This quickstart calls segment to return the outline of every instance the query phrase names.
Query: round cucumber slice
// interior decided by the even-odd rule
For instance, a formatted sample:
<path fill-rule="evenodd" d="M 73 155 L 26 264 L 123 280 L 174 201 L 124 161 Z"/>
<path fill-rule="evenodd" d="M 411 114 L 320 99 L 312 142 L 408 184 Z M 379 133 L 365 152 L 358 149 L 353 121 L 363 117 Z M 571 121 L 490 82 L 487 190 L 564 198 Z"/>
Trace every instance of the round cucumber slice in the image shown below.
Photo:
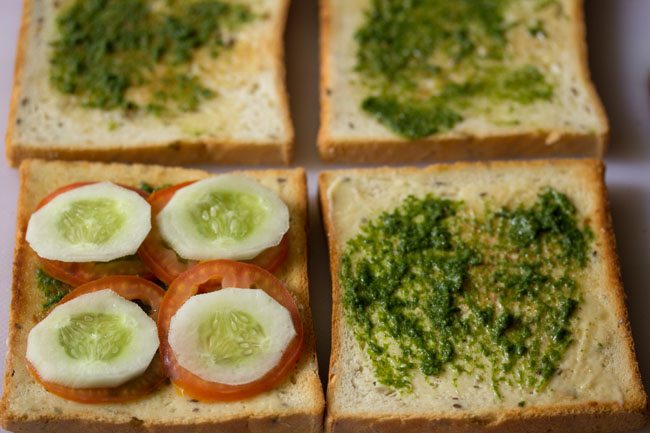
<path fill-rule="evenodd" d="M 252 382 L 260 378 L 277 365 L 288 345 L 296 335 L 289 311 L 262 290 L 256 289 L 226 288 L 210 293 L 195 295 L 182 305 L 170 321 L 169 344 L 179 364 L 194 374 L 205 380 L 230 385 L 238 385 Z"/>
<path fill-rule="evenodd" d="M 43 380 L 74 388 L 114 387 L 142 374 L 150 364 L 159 346 L 159 342 L 156 323 L 136 304 L 121 297 L 111 290 L 106 289 L 82 295 L 54 308 L 47 317 L 33 327 L 28 336 L 26 357 Z"/>
<path fill-rule="evenodd" d="M 27 227 L 26 238 L 32 248 L 42 258 L 67 262 L 105 262 L 134 254 L 151 229 L 151 208 L 145 199 L 135 192 L 108 182 L 102 182 L 79 187 L 60 194 L 44 206 L 32 214 Z"/>
<path fill-rule="evenodd" d="M 191 260 L 204 260 L 221 259 L 244 260 L 251 259 L 266 249 L 278 245 L 289 227 L 289 213 L 287 207 L 276 194 L 248 177 L 236 175 L 221 175 L 196 182 L 177 191 L 169 202 L 157 216 L 157 223 L 162 237 L 181 257 Z"/>

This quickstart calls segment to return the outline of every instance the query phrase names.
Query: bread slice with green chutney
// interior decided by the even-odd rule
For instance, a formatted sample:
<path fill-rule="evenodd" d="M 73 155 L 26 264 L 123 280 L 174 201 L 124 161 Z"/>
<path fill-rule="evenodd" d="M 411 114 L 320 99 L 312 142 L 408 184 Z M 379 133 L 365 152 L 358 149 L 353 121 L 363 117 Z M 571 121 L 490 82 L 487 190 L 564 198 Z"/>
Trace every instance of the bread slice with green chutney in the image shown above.
<path fill-rule="evenodd" d="M 318 141 L 320 156 L 324 161 L 391 163 L 401 162 L 583 156 L 600 157 L 604 154 L 609 130 L 606 114 L 591 82 L 588 68 L 582 0 L 533 0 L 463 1 L 429 0 L 414 2 L 371 0 L 321 0 L 320 5 L 321 41 L 320 91 L 321 99 L 321 123 Z"/>
<path fill-rule="evenodd" d="M 223 0 L 189 1 L 135 0 L 24 0 L 6 142 L 6 157 L 13 167 L 26 158 L 144 162 L 172 165 L 202 162 L 229 164 L 288 164 L 292 158 L 294 138 L 285 86 L 283 35 L 290 0 Z"/>
<path fill-rule="evenodd" d="M 387 168 L 328 171 L 320 174 L 320 197 L 329 246 L 333 287 L 332 349 L 327 396 L 326 433 L 368 432 L 379 433 L 454 432 L 611 432 L 638 429 L 647 422 L 647 399 L 635 357 L 603 179 L 604 167 L 599 160 L 579 159 L 433 165 L 423 168 Z"/>
<path fill-rule="evenodd" d="M 288 377 L 272 390 L 241 401 L 204 403 L 185 397 L 169 383 L 142 399 L 124 403 L 102 404 L 83 404 L 63 399 L 47 392 L 28 372 L 25 358 L 27 337 L 31 329 L 46 313 L 47 295 L 39 285 L 38 259 L 24 239 L 28 220 L 40 200 L 55 189 L 74 182 L 107 181 L 138 187 L 144 182 L 154 187 L 206 178 L 210 173 L 197 170 L 155 166 L 33 160 L 21 163 L 17 229 L 7 355 L 5 367 L 3 396 L 0 402 L 0 425 L 8 431 L 26 433 L 65 432 L 71 433 L 130 432 L 175 432 L 219 433 L 250 432 L 317 433 L 321 431 L 324 406 L 323 390 L 318 376 L 314 337 L 309 301 L 306 250 L 306 185 L 304 169 L 247 171 L 238 173 L 251 177 L 276 193 L 288 206 L 290 218 L 288 257 L 276 274 L 293 296 L 302 316 L 305 333 L 303 352 L 296 367 Z"/>

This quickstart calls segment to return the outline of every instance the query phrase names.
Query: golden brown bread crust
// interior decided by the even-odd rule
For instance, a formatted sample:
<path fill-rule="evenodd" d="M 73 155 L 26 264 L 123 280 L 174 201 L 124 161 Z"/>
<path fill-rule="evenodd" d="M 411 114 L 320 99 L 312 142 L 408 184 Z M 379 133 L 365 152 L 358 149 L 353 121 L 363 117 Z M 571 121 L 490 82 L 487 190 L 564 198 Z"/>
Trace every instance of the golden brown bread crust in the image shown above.
<path fill-rule="evenodd" d="M 397 139 L 380 141 L 371 139 L 357 140 L 332 140 L 327 136 L 326 127 L 322 127 L 319 136 L 319 153 L 322 160 L 326 162 L 383 163 L 406 163 L 420 161 L 442 161 L 529 158 L 562 157 L 604 157 L 607 136 L 537 132 L 517 135 L 505 135 L 453 137 L 434 137 L 422 140 L 407 140 Z M 322 113 L 321 125 L 326 125 L 328 121 Z"/>
<path fill-rule="evenodd" d="M 585 11 L 584 0 L 577 0 L 574 4 L 575 7 L 572 13 L 576 18 L 576 22 L 574 39 L 578 42 L 578 55 L 580 59 L 580 72 L 590 97 L 592 105 L 601 124 L 605 126 L 603 134 L 600 137 L 600 150 L 591 155 L 584 155 L 603 159 L 606 153 L 609 141 L 610 133 L 610 127 L 608 118 L 603 104 L 592 81 L 589 66 L 587 36 L 586 30 Z"/>
<path fill-rule="evenodd" d="M 10 123 L 7 134 L 6 147 L 7 160 L 12 167 L 16 167 L 25 159 L 67 160 L 68 161 L 83 160 L 107 162 L 142 162 L 166 165 L 178 165 L 196 163 L 243 164 L 260 165 L 289 165 L 291 161 L 293 152 L 293 139 L 289 142 L 270 145 L 262 145 L 251 143 L 203 140 L 199 142 L 193 142 L 175 141 L 170 143 L 152 144 L 136 148 L 110 149 L 98 149 L 88 148 L 83 150 L 58 147 L 54 145 L 46 147 L 29 147 L 15 144 L 13 138 L 9 136 Z M 11 112 L 14 113 L 13 98 Z"/>
<path fill-rule="evenodd" d="M 331 112 L 330 95 L 330 62 L 329 49 L 331 38 L 331 15 L 330 0 L 319 0 L 320 31 L 320 127 L 317 140 L 320 158 L 326 162 L 377 163 L 405 163 L 421 161 L 446 161 L 559 157 L 604 157 L 609 139 L 609 123 L 601 101 L 590 78 L 584 16 L 583 0 L 578 0 L 573 3 L 576 8 L 573 13 L 576 17 L 575 38 L 579 45 L 580 71 L 581 77 L 586 85 L 592 104 L 600 123 L 606 126 L 602 134 L 580 134 L 557 131 L 532 131 L 528 133 L 503 135 L 439 137 L 434 135 L 423 139 L 411 140 L 398 138 L 378 139 L 371 137 L 343 140 L 329 137 Z"/>
<path fill-rule="evenodd" d="M 295 141 L 295 133 L 292 125 L 285 81 L 284 48 L 283 36 L 288 14 L 290 0 L 281 0 L 279 16 L 271 43 L 276 71 L 276 87 L 278 91 L 279 103 L 283 116 L 282 122 L 288 135 L 286 140 L 270 142 L 264 144 L 212 139 L 208 138 L 157 143 L 148 143 L 139 147 L 123 148 L 117 142 L 113 148 L 96 149 L 91 147 L 84 149 L 74 149 L 53 145 L 29 146 L 29 143 L 16 142 L 14 131 L 18 123 L 17 112 L 20 102 L 23 71 L 25 67 L 27 38 L 33 0 L 23 0 L 23 4 L 14 71 L 14 78 L 5 141 L 5 155 L 10 166 L 17 167 L 24 159 L 91 160 L 109 162 L 142 162 L 166 165 L 174 165 L 207 162 L 223 164 L 290 165 L 293 157 Z"/>
<path fill-rule="evenodd" d="M 290 4 L 290 0 L 281 0 L 280 18 L 278 21 L 278 27 L 273 32 L 272 50 L 274 51 L 275 66 L 278 73 L 276 75 L 276 88 L 279 89 L 279 99 L 281 110 L 284 114 L 282 121 L 287 132 L 288 130 L 288 137 L 286 141 L 278 144 L 282 147 L 279 157 L 281 160 L 278 164 L 290 165 L 293 158 L 295 142 L 295 132 L 293 128 L 291 113 L 288 96 L 288 91 L 286 85 L 286 73 L 284 43 L 284 37 Z M 266 159 L 259 158 L 259 164 L 276 164 Z M 244 158 L 247 152 L 239 155 Z"/>
<path fill-rule="evenodd" d="M 373 419 L 350 418 L 340 419 L 327 419 L 324 432 L 347 433 L 418 433 L 426 432 L 447 433 L 566 433 L 574 432 L 579 433 L 613 432 L 627 430 L 643 425 L 645 419 L 639 414 L 631 414 L 611 413 L 605 408 L 595 408 L 592 413 L 587 414 L 583 411 L 556 413 L 543 413 L 531 414 L 525 417 L 509 418 L 509 413 L 503 413 L 500 418 L 480 417 L 469 417 L 450 419 L 414 418 L 405 419 L 401 418 Z"/>
<path fill-rule="evenodd" d="M 588 177 L 586 182 L 593 186 L 597 194 L 597 211 L 593 218 L 593 223 L 604 235 L 602 254 L 605 258 L 606 273 L 608 277 L 607 286 L 613 288 L 615 303 L 610 307 L 615 310 L 624 336 L 628 356 L 627 363 L 637 388 L 633 394 L 634 398 L 621 404 L 613 403 L 591 402 L 519 409 L 503 410 L 485 415 L 459 414 L 455 416 L 440 416 L 433 413 L 428 417 L 416 416 L 411 417 L 397 416 L 391 414 L 359 416 L 337 414 L 332 400 L 339 381 L 336 364 L 341 348 L 341 341 L 337 338 L 344 323 L 344 313 L 341 301 L 341 290 L 338 277 L 341 252 L 338 248 L 327 193 L 330 184 L 336 174 L 343 173 L 358 177 L 382 173 L 401 173 L 406 174 L 422 170 L 432 173 L 463 168 L 480 167 L 502 168 L 525 165 L 531 168 L 548 164 L 545 160 L 519 162 L 500 162 L 437 164 L 423 168 L 388 168 L 339 170 L 322 172 L 319 177 L 319 192 L 321 209 L 329 248 L 332 283 L 332 336 L 327 398 L 328 410 L 325 425 L 325 433 L 416 433 L 431 431 L 450 433 L 535 432 L 572 433 L 625 431 L 643 427 L 648 421 L 648 401 L 643 386 L 636 358 L 625 302 L 625 294 L 620 277 L 620 271 L 604 181 L 604 166 L 601 160 L 587 159 L 551 161 L 555 165 L 582 166 Z"/>
<path fill-rule="evenodd" d="M 225 420 L 216 424 L 212 422 L 192 423 L 173 425 L 167 425 L 145 426 L 140 419 L 134 418 L 128 422 L 118 423 L 105 423 L 94 421 L 74 419 L 65 419 L 44 423 L 40 421 L 28 421 L 4 426 L 10 431 L 17 433 L 104 433 L 108 432 L 115 433 L 189 433 L 250 433 L 321 432 L 320 420 L 317 425 L 314 420 L 299 414 L 285 416 L 281 418 L 271 417 L 252 417 L 243 419 Z"/>
<path fill-rule="evenodd" d="M 21 78 L 25 59 L 25 48 L 30 14 L 32 5 L 30 0 L 24 0 L 22 6 L 22 12 L 15 59 L 13 84 L 7 123 L 7 128 L 5 138 L 5 153 L 7 160 L 12 167 L 17 167 L 19 162 L 14 155 L 15 151 L 13 142 L 14 130 L 17 124 L 17 109 L 19 102 L 21 86 Z"/>
<path fill-rule="evenodd" d="M 37 203 L 45 194 L 56 188 L 75 181 L 108 180 L 136 186 L 142 181 L 158 185 L 202 178 L 209 174 L 202 171 L 154 166 L 27 160 L 20 165 L 21 180 L 17 219 L 16 245 L 13 269 L 13 284 L 8 337 L 9 344 L 4 381 L 4 393 L 0 402 L 0 425 L 11 431 L 32 433 L 41 432 L 95 433 L 104 432 L 148 432 L 173 433 L 191 430 L 198 432 L 319 432 L 322 427 L 324 400 L 316 368 L 315 340 L 309 303 L 306 249 L 306 221 L 307 210 L 305 173 L 303 169 L 246 171 L 246 175 L 270 182 L 276 182 L 283 191 L 281 195 L 290 209 L 289 257 L 277 274 L 294 296 L 301 312 L 305 329 L 305 349 L 294 373 L 275 389 L 255 398 L 231 405 L 199 403 L 181 396 L 169 385 L 137 402 L 109 405 L 86 405 L 69 402 L 49 394 L 34 381 L 25 368 L 24 350 L 27 333 L 42 316 L 42 296 L 33 282 L 38 260 L 23 238 L 27 222 Z M 290 406 L 284 403 L 282 393 L 302 393 L 299 402 Z M 27 392 L 37 407 L 22 407 L 14 402 Z"/>

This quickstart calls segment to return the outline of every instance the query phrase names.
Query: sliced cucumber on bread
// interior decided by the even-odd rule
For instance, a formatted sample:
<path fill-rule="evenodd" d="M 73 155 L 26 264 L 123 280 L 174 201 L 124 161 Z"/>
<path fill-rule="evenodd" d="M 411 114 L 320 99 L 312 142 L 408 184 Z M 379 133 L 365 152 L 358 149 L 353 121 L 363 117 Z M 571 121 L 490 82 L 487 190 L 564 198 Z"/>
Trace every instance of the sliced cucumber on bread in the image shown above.
<path fill-rule="evenodd" d="M 221 175 L 197 182 L 178 190 L 157 217 L 157 223 L 163 239 L 184 259 L 197 260 L 223 259 L 242 260 L 251 259 L 267 248 L 278 245 L 289 227 L 289 212 L 284 202 L 274 193 L 248 177 L 236 175 Z"/>
<path fill-rule="evenodd" d="M 169 343 L 180 365 L 205 380 L 230 385 L 237 385 L 249 383 L 259 379 L 278 364 L 284 351 L 296 334 L 289 311 L 262 290 L 257 289 L 225 288 L 214 292 L 192 296 L 172 317 L 169 335 Z"/>
<path fill-rule="evenodd" d="M 26 358 L 42 380 L 74 388 L 116 387 L 142 374 L 150 364 L 159 346 L 156 323 L 136 304 L 107 289 L 85 294 L 55 307 L 46 318 L 33 327 L 28 336 Z"/>
<path fill-rule="evenodd" d="M 151 229 L 150 206 L 145 199 L 136 192 L 109 182 L 100 182 L 74 188 L 57 195 L 33 213 L 29 221 L 26 233 L 26 239 L 37 254 L 42 258 L 67 262 L 105 262 L 134 254 Z"/>

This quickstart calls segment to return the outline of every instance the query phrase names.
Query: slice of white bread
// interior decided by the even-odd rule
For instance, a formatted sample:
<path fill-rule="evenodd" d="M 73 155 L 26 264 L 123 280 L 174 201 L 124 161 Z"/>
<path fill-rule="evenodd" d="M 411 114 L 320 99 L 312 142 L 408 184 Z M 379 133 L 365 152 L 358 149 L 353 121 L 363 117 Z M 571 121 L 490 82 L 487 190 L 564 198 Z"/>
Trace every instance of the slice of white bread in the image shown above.
<path fill-rule="evenodd" d="M 415 168 L 389 168 L 346 170 L 323 172 L 320 177 L 320 196 L 330 251 L 333 292 L 332 345 L 327 396 L 326 432 L 334 433 L 491 432 L 613 432 L 640 428 L 647 420 L 647 397 L 641 381 L 628 321 L 603 177 L 604 171 L 601 161 L 587 160 L 543 160 L 522 162 L 462 163 Z M 594 235 L 591 256 L 579 282 L 583 290 L 583 301 L 577 312 L 574 338 L 554 375 L 542 390 L 532 392 L 515 386 L 501 386 L 501 398 L 496 397 L 490 383 L 470 374 L 455 376 L 447 369 L 427 383 L 419 371 L 413 378 L 413 393 L 401 393 L 378 383 L 367 353 L 358 344 L 342 305 L 343 289 L 339 281 L 340 262 L 346 242 L 357 234 L 364 221 L 394 208 L 411 193 L 419 198 L 431 193 L 442 198 L 460 201 L 479 216 L 486 206 L 513 207 L 535 201 L 540 188 L 551 187 L 567 195 L 577 209 L 577 220 L 589 225 Z"/>
<path fill-rule="evenodd" d="M 27 160 L 20 165 L 21 189 L 19 198 L 12 298 L 9 327 L 9 341 L 4 382 L 4 392 L 0 405 L 0 423 L 5 429 L 15 432 L 66 432 L 71 433 L 118 432 L 209 432 L 213 433 L 256 432 L 319 432 L 322 427 L 324 397 L 318 374 L 308 288 L 306 245 L 306 190 L 305 175 L 302 169 L 243 172 L 279 194 L 290 210 L 289 256 L 277 275 L 295 297 L 304 322 L 306 339 L 303 354 L 295 370 L 277 388 L 247 400 L 225 403 L 200 403 L 181 396 L 170 384 L 142 399 L 130 403 L 90 405 L 71 402 L 48 393 L 32 378 L 25 366 L 26 339 L 30 330 L 45 313 L 42 307 L 43 297 L 36 284 L 37 257 L 24 240 L 27 221 L 41 198 L 58 187 L 80 181 L 106 180 L 137 186 L 143 181 L 156 186 L 207 177 L 208 173 L 202 171 L 154 166 L 110 164 L 79 162 L 49 162 L 38 160 Z"/>
<path fill-rule="evenodd" d="M 24 0 L 22 21 L 17 52 L 15 76 L 6 140 L 6 155 L 10 164 L 15 167 L 25 158 L 70 159 L 178 164 L 201 162 L 256 164 L 288 164 L 292 158 L 294 138 L 284 81 L 285 72 L 284 63 L 283 32 L 290 0 L 238 1 L 250 6 L 257 17 L 237 30 L 235 44 L 231 49 L 223 50 L 213 59 L 207 49 L 198 52 L 193 61 L 193 67 L 202 81 L 216 93 L 215 97 L 203 102 L 197 110 L 164 117 L 141 113 L 131 117 L 120 110 L 107 111 L 84 108 L 72 97 L 62 94 L 51 86 L 49 80 L 49 61 L 52 49 L 50 44 L 56 37 L 55 17 L 71 0 Z"/>
<path fill-rule="evenodd" d="M 561 0 L 546 2 L 528 0 L 511 2 L 509 21 L 531 23 L 537 18 L 544 24 L 545 37 L 532 38 L 524 24 L 507 33 L 509 62 L 531 63 L 552 79 L 555 85 L 553 100 L 522 105 L 499 101 L 483 103 L 462 113 L 464 119 L 452 128 L 421 139 L 408 140 L 394 133 L 361 108 L 362 101 L 369 93 L 362 83 L 362 76 L 356 70 L 358 45 L 355 34 L 364 21 L 364 14 L 369 10 L 372 0 L 320 0 L 321 41 L 320 92 L 321 98 L 320 127 L 318 145 L 321 158 L 326 161 L 391 163 L 402 162 L 561 156 L 602 156 L 605 150 L 609 129 L 605 112 L 590 80 L 588 68 L 582 0 Z M 551 3 L 550 7 L 536 9 L 540 3 Z"/>

